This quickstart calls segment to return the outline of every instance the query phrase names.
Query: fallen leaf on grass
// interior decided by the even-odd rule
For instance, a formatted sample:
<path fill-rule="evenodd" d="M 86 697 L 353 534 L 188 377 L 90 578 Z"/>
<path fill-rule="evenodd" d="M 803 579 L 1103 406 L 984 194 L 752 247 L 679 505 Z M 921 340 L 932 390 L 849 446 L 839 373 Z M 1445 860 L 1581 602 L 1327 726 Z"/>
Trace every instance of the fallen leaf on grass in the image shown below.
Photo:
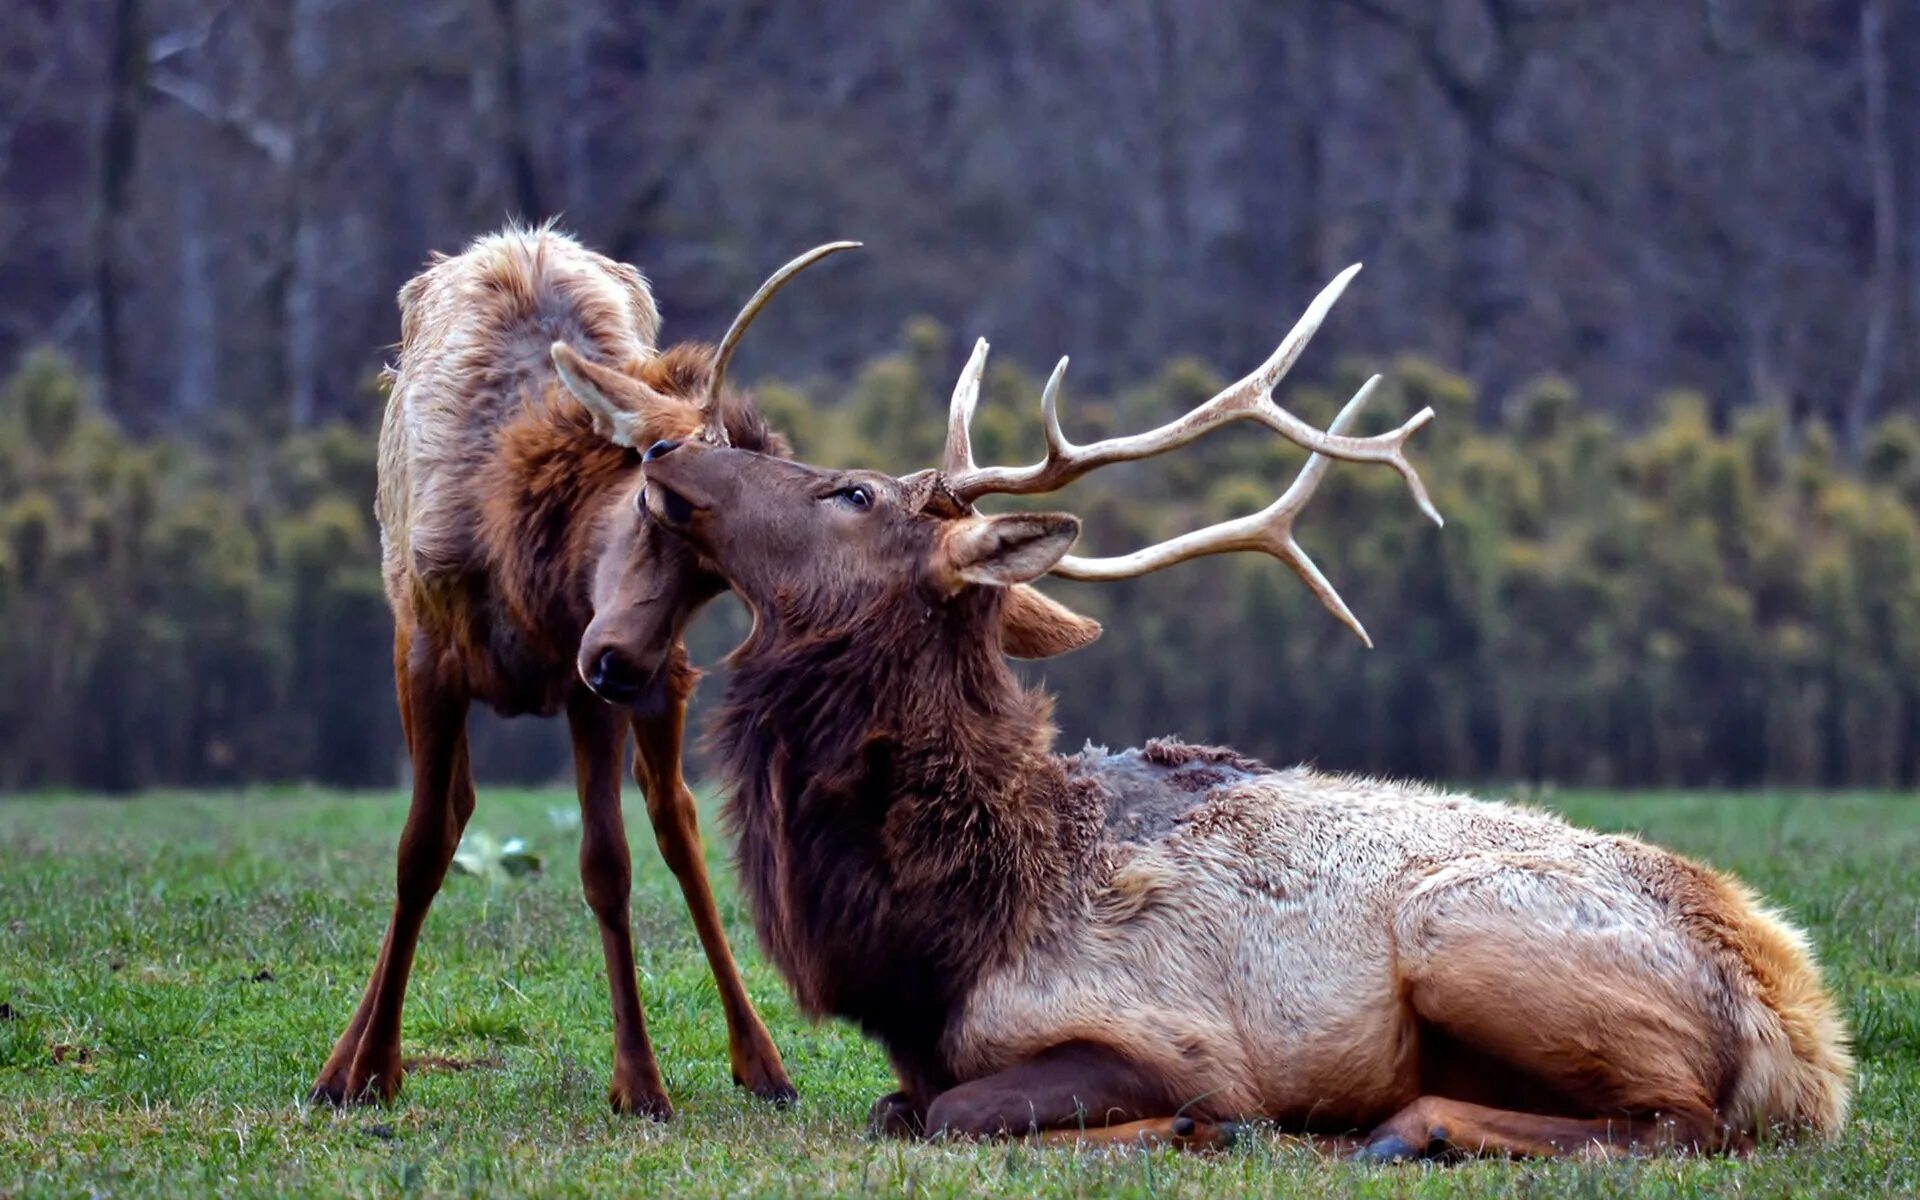
<path fill-rule="evenodd" d="M 529 849 L 525 840 L 517 837 L 501 842 L 481 831 L 471 829 L 462 839 L 453 859 L 452 867 L 455 874 L 482 878 L 492 882 L 536 874 L 542 869 L 542 859 Z"/>
<path fill-rule="evenodd" d="M 463 1072 L 474 1069 L 501 1069 L 505 1062 L 496 1056 L 488 1055 L 465 1059 L 440 1055 L 420 1055 L 403 1059 L 403 1069 L 408 1072 L 435 1071 Z"/>
<path fill-rule="evenodd" d="M 87 1064 L 92 1062 L 95 1054 L 93 1048 L 64 1042 L 52 1044 L 50 1051 L 53 1060 L 57 1065 L 71 1061 L 78 1064 Z"/>

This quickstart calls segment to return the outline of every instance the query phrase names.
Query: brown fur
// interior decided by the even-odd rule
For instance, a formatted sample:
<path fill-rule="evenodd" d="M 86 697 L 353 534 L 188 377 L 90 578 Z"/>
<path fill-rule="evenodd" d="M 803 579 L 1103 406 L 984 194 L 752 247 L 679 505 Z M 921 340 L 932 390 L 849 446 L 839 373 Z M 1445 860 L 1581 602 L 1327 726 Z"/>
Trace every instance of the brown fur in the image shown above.
<path fill-rule="evenodd" d="M 1015 687 L 1001 654 L 953 637 L 938 624 L 901 631 L 850 623 L 775 646 L 743 647 L 720 727 L 720 747 L 735 770 L 736 789 L 726 811 L 760 941 L 806 1013 L 847 1016 L 881 1040 L 916 1093 L 936 1094 L 953 1081 L 936 1045 L 976 971 L 1041 932 L 1036 920 L 1059 901 L 1062 856 L 1091 852 L 1100 811 L 1097 793 L 1047 758 L 1051 704 Z M 1002 699 L 992 711 L 964 711 L 950 693 L 919 688 L 914 681 L 927 671 L 967 681 L 961 689 Z M 928 725 L 947 727 L 959 742 L 933 751 L 920 733 Z M 991 759 L 993 768 L 961 772 L 959 764 Z"/>
<path fill-rule="evenodd" d="M 379 514 L 386 588 L 396 622 L 395 683 L 414 772 L 413 804 L 401 840 L 394 914 L 368 988 L 313 1088 L 315 1097 L 333 1102 L 392 1097 L 401 1082 L 400 1015 L 415 942 L 475 802 L 464 734 L 468 706 L 476 699 L 507 715 L 568 713 L 582 813 L 581 873 L 585 896 L 599 923 L 614 1013 L 615 1059 L 610 1097 L 616 1109 L 665 1117 L 671 1109 L 644 1029 L 627 911 L 631 871 L 619 797 L 621 764 L 629 726 L 636 737 L 635 768 L 662 853 L 678 878 L 714 973 L 726 1015 L 734 1078 L 758 1094 L 781 1100 L 794 1095 L 779 1055 L 744 990 L 706 880 L 692 801 L 679 772 L 681 729 L 694 675 L 676 641 L 686 615 L 720 588 L 684 549 L 650 532 L 631 502 L 641 482 L 640 451 L 612 443 L 557 375 L 549 349 L 558 342 L 632 380 L 641 442 L 686 436 L 701 426 L 697 403 L 710 379 L 712 352 L 696 345 L 654 352 L 659 319 L 645 281 L 633 268 L 594 254 L 550 228 L 512 229 L 478 240 L 462 255 L 437 258 L 401 290 L 402 340 L 380 439 Z M 621 713 L 590 694 L 575 666 L 584 636 L 600 614 L 638 643 L 619 648 L 654 679 L 649 708 Z M 735 444 L 785 452 L 742 397 L 728 396 L 722 411 Z M 604 598 L 619 610 L 596 613 Z"/>
<path fill-rule="evenodd" d="M 1445 1152 L 1547 1154 L 1668 1147 L 1737 1148 L 1770 1126 L 1827 1136 L 1844 1120 L 1851 1069 L 1844 1031 L 1802 940 L 1734 881 L 1638 840 L 1583 831 L 1549 815 L 1411 786 L 1271 770 L 1224 750 L 1157 742 L 1135 756 L 1055 757 L 1047 697 L 1019 685 L 1000 658 L 1005 587 L 1049 569 L 1078 533 L 1071 519 L 1034 513 L 987 519 L 929 502 L 928 480 L 828 471 L 690 443 L 649 464 L 650 511 L 718 566 L 755 613 L 716 732 L 736 791 L 727 811 L 760 938 L 806 1011 L 852 1018 L 887 1047 L 903 1088 L 874 1109 L 877 1124 L 991 1135 L 1113 1110 L 1113 1119 L 1153 1118 L 1156 1105 L 1215 1120 L 1258 1115 L 1309 1128 L 1374 1128 L 1366 1151 L 1383 1159 Z"/>

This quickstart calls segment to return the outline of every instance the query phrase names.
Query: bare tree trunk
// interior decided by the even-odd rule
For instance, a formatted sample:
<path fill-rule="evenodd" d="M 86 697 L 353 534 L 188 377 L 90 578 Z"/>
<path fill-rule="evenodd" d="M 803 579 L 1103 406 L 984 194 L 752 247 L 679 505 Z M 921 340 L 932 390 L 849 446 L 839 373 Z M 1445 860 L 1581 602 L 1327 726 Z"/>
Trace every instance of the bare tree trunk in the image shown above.
<path fill-rule="evenodd" d="M 566 67 L 563 88 L 570 118 L 561 131 L 561 167 L 564 191 L 559 203 L 573 213 L 575 221 L 591 217 L 582 211 L 594 193 L 594 177 L 590 138 L 591 125 L 587 117 L 592 105 L 592 50 L 600 21 L 599 7 L 594 4 L 576 4 L 569 9 L 569 28 L 566 37 Z"/>
<path fill-rule="evenodd" d="M 1495 192 L 1497 178 L 1494 145 L 1496 115 L 1477 101 L 1462 112 L 1465 133 L 1462 183 L 1451 208 L 1454 245 L 1449 287 L 1459 324 L 1458 355 L 1467 374 L 1484 386 L 1487 400 L 1499 404 L 1502 390 L 1494 382 L 1498 324 L 1506 309 L 1497 258 Z"/>
<path fill-rule="evenodd" d="M 1499 262 L 1498 183 L 1504 151 L 1499 139 L 1501 126 L 1518 88 L 1530 51 L 1529 18 L 1505 0 L 1480 0 L 1479 7 L 1488 48 L 1474 60 L 1462 61 L 1448 45 L 1439 14 L 1442 7 L 1419 0 L 1399 8 L 1377 0 L 1344 0 L 1348 6 L 1406 38 L 1430 81 L 1461 125 L 1463 164 L 1460 186 L 1449 209 L 1451 261 L 1447 272 L 1449 305 L 1457 323 L 1453 345 L 1447 348 L 1485 389 L 1488 398 L 1497 403 L 1505 387 L 1495 373 L 1501 366 L 1498 325 L 1514 305 Z"/>
<path fill-rule="evenodd" d="M 1241 26 L 1251 66 L 1241 124 L 1239 220 L 1248 234 L 1242 264 L 1246 277 L 1248 341 L 1263 345 L 1271 336 L 1276 310 L 1312 294 L 1325 282 L 1323 130 L 1315 115 L 1315 103 L 1330 92 L 1333 55 L 1329 0 L 1310 0 L 1284 5 L 1255 0 Z"/>
<path fill-rule="evenodd" d="M 318 418 L 322 405 L 323 312 L 321 291 L 324 248 L 312 201 L 320 189 L 322 114 L 318 93 L 330 65 L 321 24 L 325 0 L 295 0 L 289 46 L 296 92 L 294 153 L 288 186 L 284 253 L 290 256 L 290 274 L 285 295 L 284 329 L 292 427 L 305 428 Z"/>
<path fill-rule="evenodd" d="M 174 410 L 183 413 L 204 413 L 215 401 L 218 385 L 219 316 L 207 211 L 210 201 L 202 176 L 195 172 L 183 172 L 180 199 L 181 229 L 178 246 L 180 284 L 176 309 Z"/>
<path fill-rule="evenodd" d="M 1179 54 L 1179 24 L 1172 10 L 1175 0 L 1150 0 L 1147 9 L 1152 60 L 1154 98 L 1148 122 L 1153 159 L 1154 190 L 1158 219 L 1155 251 L 1150 258 L 1155 286 L 1147 291 L 1150 305 L 1150 337 L 1157 345 L 1179 344 L 1172 326 L 1172 297 L 1185 291 L 1179 282 L 1190 267 L 1191 225 L 1187 202 L 1186 111 L 1185 86 Z"/>
<path fill-rule="evenodd" d="M 1333 94 L 1336 33 L 1329 0 L 1308 0 L 1292 7 L 1296 17 L 1290 60 L 1293 76 L 1299 81 L 1293 89 L 1293 105 L 1306 119 L 1295 119 L 1294 161 L 1287 165 L 1294 178 L 1293 214 L 1287 243 L 1293 258 L 1290 271 L 1299 295 L 1312 295 L 1330 275 L 1326 259 L 1331 250 L 1325 243 L 1324 133 L 1317 107 Z"/>
<path fill-rule="evenodd" d="M 101 128 L 98 175 L 92 234 L 93 262 L 93 297 L 97 324 L 100 379 L 108 410 L 122 413 L 127 383 L 121 325 L 121 262 L 130 188 L 136 164 L 144 88 L 145 39 L 139 0 L 115 0 L 112 20 L 107 107 Z"/>
<path fill-rule="evenodd" d="M 1847 448 L 1856 455 L 1861 451 L 1885 383 L 1894 313 L 1898 270 L 1897 217 L 1894 168 L 1888 114 L 1888 78 L 1885 19 L 1880 0 L 1863 0 L 1860 18 L 1860 55 L 1865 114 L 1865 163 L 1871 189 L 1873 221 L 1872 260 L 1867 300 L 1867 326 L 1859 373 L 1845 413 L 1845 435 Z"/>
<path fill-rule="evenodd" d="M 481 0 L 486 31 L 483 62 L 475 67 L 472 83 L 472 98 L 483 136 L 489 140 L 496 159 L 486 174 L 487 186 L 481 188 L 480 203 L 490 209 L 497 205 L 507 207 L 509 214 L 523 221 L 537 221 L 545 214 L 538 185 L 538 174 L 526 125 L 526 95 L 519 53 L 519 13 L 517 0 Z M 486 225 L 498 220 L 498 213 L 486 212 Z"/>

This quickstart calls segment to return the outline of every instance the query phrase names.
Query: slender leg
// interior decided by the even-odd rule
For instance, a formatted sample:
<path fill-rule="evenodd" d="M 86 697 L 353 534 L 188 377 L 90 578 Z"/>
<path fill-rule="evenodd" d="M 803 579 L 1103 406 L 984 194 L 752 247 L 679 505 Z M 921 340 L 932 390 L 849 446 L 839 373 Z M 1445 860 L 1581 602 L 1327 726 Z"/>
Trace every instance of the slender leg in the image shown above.
<path fill-rule="evenodd" d="M 376 963 L 348 1025 L 338 1038 L 310 1093 L 309 1102 L 340 1104 L 348 1100 L 348 1075 L 366 1025 L 372 1011 L 378 981 L 383 975 L 391 944 L 391 924 L 376 956 Z M 402 725 L 404 742 L 411 756 L 413 743 L 409 707 L 409 650 L 412 638 L 407 627 L 402 623 L 395 629 L 394 664 L 397 705 Z"/>
<path fill-rule="evenodd" d="M 620 759 L 626 735 L 624 715 L 581 688 L 570 698 L 568 712 L 582 822 L 580 869 L 586 901 L 597 919 L 611 994 L 615 1052 L 609 1100 L 617 1112 L 642 1114 L 666 1121 L 673 1112 L 648 1036 L 638 990 L 629 912 L 631 865 L 620 799 Z"/>
<path fill-rule="evenodd" d="M 1701 1145 L 1712 1136 L 1711 1124 L 1683 1117 L 1641 1118 L 1572 1118 L 1508 1111 L 1437 1096 L 1421 1097 L 1376 1128 L 1356 1157 L 1367 1161 L 1388 1162 L 1457 1154 L 1521 1157 L 1554 1157 L 1589 1154 L 1611 1157 L 1623 1153 Z"/>
<path fill-rule="evenodd" d="M 784 1068 L 780 1053 L 749 998 L 723 929 L 706 872 L 694 800 L 682 777 L 680 756 L 686 711 L 686 689 L 677 686 L 662 717 L 634 721 L 636 742 L 635 775 L 645 793 L 649 815 L 662 856 L 678 880 L 717 985 L 728 1027 L 730 1059 L 734 1081 L 761 1098 L 781 1103 L 792 1102 L 798 1095 Z"/>
<path fill-rule="evenodd" d="M 412 803 L 397 854 L 396 901 L 377 964 L 359 1006 L 315 1084 L 313 1098 L 334 1103 L 392 1099 L 401 1084 L 400 1022 L 405 990 L 421 926 L 443 879 L 475 801 L 464 730 L 468 701 L 463 689 L 438 679 L 436 655 L 404 634 L 395 641 L 398 691 L 414 772 Z"/>
<path fill-rule="evenodd" d="M 1046 1130 L 1030 1136 L 1037 1143 L 1050 1146 L 1155 1148 L 1168 1147 L 1185 1150 L 1212 1150 L 1230 1148 L 1238 1135 L 1239 1125 L 1228 1122 L 1213 1122 L 1184 1116 L 1149 1119 L 1096 1128 L 1069 1128 Z"/>
<path fill-rule="evenodd" d="M 1076 1041 L 1056 1046 L 1001 1072 L 954 1087 L 936 1097 L 926 1111 L 925 1126 L 933 1136 L 980 1138 L 1040 1135 L 1043 1142 L 1133 1142 L 1143 1138 L 1197 1147 L 1224 1144 L 1232 1138 L 1232 1127 L 1178 1113 L 1182 1103 L 1163 1079 L 1115 1049 L 1092 1042 Z"/>

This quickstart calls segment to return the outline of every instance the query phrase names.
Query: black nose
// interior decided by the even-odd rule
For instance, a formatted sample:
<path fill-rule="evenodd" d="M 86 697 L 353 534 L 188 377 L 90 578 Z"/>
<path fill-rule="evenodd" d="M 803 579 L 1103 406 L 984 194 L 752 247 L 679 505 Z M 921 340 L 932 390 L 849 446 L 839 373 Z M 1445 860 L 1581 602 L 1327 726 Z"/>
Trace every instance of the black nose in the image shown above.
<path fill-rule="evenodd" d="M 681 444 L 679 440 L 669 439 L 664 439 L 655 442 L 646 450 L 643 456 L 643 462 L 651 462 L 672 452 Z"/>
<path fill-rule="evenodd" d="M 590 687 L 604 699 L 617 703 L 628 702 L 638 695 L 646 682 L 646 678 L 637 666 L 615 649 L 609 649 L 602 652 L 594 659 L 587 680 Z"/>

